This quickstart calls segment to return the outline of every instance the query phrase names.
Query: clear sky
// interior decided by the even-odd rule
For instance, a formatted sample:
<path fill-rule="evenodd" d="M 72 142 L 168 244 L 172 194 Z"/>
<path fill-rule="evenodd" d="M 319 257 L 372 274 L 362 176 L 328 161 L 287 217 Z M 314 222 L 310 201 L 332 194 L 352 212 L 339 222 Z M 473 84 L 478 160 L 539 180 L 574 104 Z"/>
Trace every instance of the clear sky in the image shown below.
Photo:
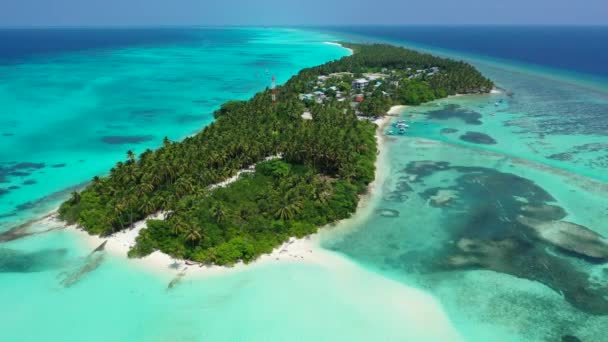
<path fill-rule="evenodd" d="M 0 26 L 119 26 L 188 25 L 310 25 L 387 24 L 543 24 L 608 25 L 608 0 L 305 0 L 129 0 L 0 0 Z"/>

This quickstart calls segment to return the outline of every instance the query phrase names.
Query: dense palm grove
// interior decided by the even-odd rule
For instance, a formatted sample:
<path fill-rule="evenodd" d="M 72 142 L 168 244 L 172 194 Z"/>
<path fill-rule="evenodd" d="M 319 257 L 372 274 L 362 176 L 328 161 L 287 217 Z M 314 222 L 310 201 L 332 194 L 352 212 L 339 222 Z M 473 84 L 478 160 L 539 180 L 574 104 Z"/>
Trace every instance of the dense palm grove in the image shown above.
<path fill-rule="evenodd" d="M 273 105 L 269 89 L 259 93 L 250 100 L 228 102 L 215 112 L 216 121 L 194 136 L 179 142 L 164 141 L 163 146 L 155 151 L 148 150 L 137 157 L 129 150 L 126 162 L 119 162 L 106 177 L 95 177 L 90 185 L 80 193 L 76 193 L 60 207 L 60 216 L 69 223 L 76 223 L 92 234 L 107 235 L 131 227 L 133 223 L 157 212 L 167 213 L 165 220 L 148 220 L 148 228 L 142 231 L 129 256 L 144 256 L 158 249 L 175 257 L 190 259 L 198 262 L 229 265 L 239 261 L 247 262 L 271 250 L 292 236 L 300 237 L 313 233 L 320 226 L 350 216 L 356 208 L 358 197 L 373 179 L 377 148 L 374 136 L 375 124 L 357 118 L 358 110 L 348 102 L 304 103 L 297 95 L 310 88 L 319 75 L 348 71 L 358 73 L 386 69 L 395 70 L 395 75 L 408 68 L 439 66 L 444 71 L 436 77 L 423 80 L 404 80 L 388 97 L 384 91 L 379 111 L 408 96 L 408 87 L 417 93 L 421 83 L 433 93 L 424 101 L 451 94 L 489 91 L 493 85 L 469 65 L 386 45 L 351 45 L 356 54 L 322 66 L 303 70 L 278 90 L 278 103 Z M 241 176 L 239 180 L 225 187 L 215 188 L 211 186 L 235 175 L 238 170 L 255 165 L 255 172 Z M 303 120 L 300 115 L 308 109 L 314 120 Z M 273 156 L 279 159 L 263 161 Z"/>

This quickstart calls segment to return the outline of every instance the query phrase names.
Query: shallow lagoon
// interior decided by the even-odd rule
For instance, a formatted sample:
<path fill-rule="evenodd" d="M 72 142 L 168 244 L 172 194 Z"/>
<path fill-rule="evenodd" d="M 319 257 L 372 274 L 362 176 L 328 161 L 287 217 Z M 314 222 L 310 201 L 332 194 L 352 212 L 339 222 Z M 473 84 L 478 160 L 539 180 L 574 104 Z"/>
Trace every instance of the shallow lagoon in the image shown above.
<path fill-rule="evenodd" d="M 608 111 L 608 93 L 530 73 L 513 73 L 508 69 L 476 62 L 504 89 L 500 94 L 456 97 L 405 110 L 402 116 L 411 126 L 406 136 L 389 135 L 390 176 L 382 188 L 382 197 L 376 205 L 382 209 L 353 233 L 325 242 L 326 247 L 344 254 L 381 274 L 430 292 L 444 305 L 450 318 L 466 340 L 533 341 L 557 341 L 569 335 L 588 341 L 601 340 L 608 321 L 608 268 L 603 260 L 594 260 L 580 254 L 567 251 L 539 238 L 534 230 L 521 223 L 521 215 L 578 224 L 604 236 L 608 236 L 608 186 L 606 182 L 608 149 L 602 147 L 606 142 L 605 122 Z M 480 132 L 483 141 L 462 139 L 464 132 Z M 400 215 L 381 215 L 389 210 Z"/>

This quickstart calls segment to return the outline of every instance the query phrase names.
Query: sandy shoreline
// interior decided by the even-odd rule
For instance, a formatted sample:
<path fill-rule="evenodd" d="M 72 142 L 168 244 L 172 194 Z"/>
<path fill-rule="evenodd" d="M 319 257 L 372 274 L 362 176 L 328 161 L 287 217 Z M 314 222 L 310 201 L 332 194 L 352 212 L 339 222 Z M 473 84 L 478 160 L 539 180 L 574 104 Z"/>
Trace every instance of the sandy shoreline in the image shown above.
<path fill-rule="evenodd" d="M 341 221 L 331 226 L 321 227 L 317 233 L 302 239 L 291 239 L 275 249 L 272 253 L 263 255 L 250 264 L 239 263 L 232 267 L 216 266 L 189 265 L 183 260 L 177 260 L 166 254 L 157 251 L 143 258 L 128 259 L 127 254 L 131 247 L 135 245 L 135 241 L 141 230 L 147 227 L 145 220 L 135 222 L 133 228 L 124 230 L 107 237 L 102 237 L 91 235 L 74 225 L 67 226 L 58 218 L 56 213 L 46 217 L 39 222 L 43 225 L 53 227 L 62 226 L 68 231 L 75 234 L 92 250 L 106 241 L 105 251 L 112 255 L 124 258 L 129 262 L 150 271 L 166 275 L 189 275 L 205 276 L 218 275 L 250 268 L 260 265 L 282 262 L 303 262 L 327 265 L 346 262 L 341 256 L 324 249 L 320 245 L 322 239 L 339 234 L 347 233 L 350 227 L 357 227 L 356 222 L 364 220 L 372 213 L 369 202 L 377 192 L 378 187 L 383 183 L 389 172 L 386 167 L 386 155 L 384 131 L 390 122 L 391 115 L 395 115 L 403 110 L 404 106 L 393 106 L 387 115 L 374 121 L 378 126 L 376 137 L 378 144 L 378 156 L 376 162 L 376 177 L 369 185 L 368 193 L 361 197 L 356 213 L 350 218 Z M 148 217 L 147 219 L 163 219 L 165 214 L 159 213 Z M 223 182 L 221 186 L 225 186 L 229 182 Z"/>
<path fill-rule="evenodd" d="M 387 113 L 388 116 L 397 116 L 402 113 L 405 108 L 407 108 L 407 106 L 403 105 L 394 105 L 396 106 L 392 106 Z M 387 122 L 381 121 L 379 124 L 377 121 L 377 124 L 381 127 L 379 128 L 384 128 L 389 123 Z M 384 126 L 384 127 L 382 126 L 383 124 Z"/>
<path fill-rule="evenodd" d="M 109 236 L 103 237 L 91 235 L 76 225 L 65 226 L 65 223 L 58 219 L 57 209 L 38 222 L 47 227 L 61 227 L 75 234 L 92 250 L 106 241 L 105 251 L 112 255 L 123 258 L 127 261 L 150 271 L 162 274 L 200 275 L 204 276 L 217 275 L 250 268 L 259 265 L 280 262 L 307 262 L 326 265 L 343 258 L 337 254 L 323 249 L 320 245 L 321 239 L 347 233 L 351 227 L 357 227 L 356 222 L 364 220 L 372 213 L 369 203 L 377 191 L 378 186 L 382 184 L 388 175 L 389 170 L 387 169 L 384 131 L 390 122 L 391 118 L 402 112 L 405 106 L 392 106 L 385 116 L 372 121 L 378 126 L 376 134 L 378 153 L 376 164 L 376 177 L 369 185 L 367 194 L 361 196 L 357 210 L 351 217 L 329 226 L 319 228 L 318 232 L 303 239 L 291 239 L 280 246 L 274 249 L 272 253 L 263 255 L 250 264 L 239 263 L 231 267 L 219 266 L 207 266 L 176 259 L 159 251 L 153 253 L 143 258 L 128 259 L 128 252 L 135 244 L 136 239 L 142 229 L 146 229 L 146 220 L 135 222 L 132 228 L 121 231 Z M 252 167 L 240 171 L 233 177 L 219 184 L 211 185 L 211 189 L 224 186 L 236 181 L 242 173 L 253 172 Z M 146 217 L 146 219 L 163 219 L 164 215 L 160 213 Z M 335 42 L 324 42 L 328 44 L 343 47 L 353 53 L 353 51 Z M 279 156 L 273 156 L 266 159 L 273 159 Z"/>
<path fill-rule="evenodd" d="M 338 46 L 349 51 L 349 54 L 351 55 L 355 52 L 352 49 L 345 47 L 341 44 L 336 42 L 324 42 L 324 44 Z"/>

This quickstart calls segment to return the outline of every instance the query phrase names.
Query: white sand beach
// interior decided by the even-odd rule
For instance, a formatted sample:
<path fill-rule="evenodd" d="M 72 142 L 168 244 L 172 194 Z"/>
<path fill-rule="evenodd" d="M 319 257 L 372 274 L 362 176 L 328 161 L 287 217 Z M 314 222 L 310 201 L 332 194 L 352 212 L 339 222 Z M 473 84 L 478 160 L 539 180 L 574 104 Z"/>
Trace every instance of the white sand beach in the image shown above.
<path fill-rule="evenodd" d="M 396 106 L 392 106 L 387 113 L 388 116 L 397 116 L 403 112 L 403 110 L 408 106 L 402 105 L 394 105 Z M 388 122 L 381 121 L 379 125 L 382 129 L 382 125 L 381 127 L 380 124 L 382 124 L 386 125 Z"/>
<path fill-rule="evenodd" d="M 349 51 L 349 54 L 353 55 L 352 54 L 354 53 L 352 49 L 345 47 L 341 44 L 336 42 L 324 42 L 324 44 L 338 46 Z"/>
<path fill-rule="evenodd" d="M 352 217 L 322 228 L 315 234 L 302 239 L 292 238 L 269 254 L 263 255 L 252 263 L 247 265 L 240 263 L 232 267 L 216 266 L 203 266 L 174 259 L 168 255 L 157 251 L 146 257 L 138 259 L 127 259 L 127 253 L 134 244 L 138 235 L 146 226 L 145 220 L 135 223 L 133 228 L 118 232 L 108 237 L 93 236 L 75 226 L 67 227 L 68 231 L 75 234 L 92 250 L 106 241 L 105 252 L 121 258 L 137 267 L 170 279 L 169 286 L 176 284 L 184 278 L 193 279 L 226 275 L 231 272 L 255 271 L 257 267 L 270 267 L 274 264 L 305 263 L 320 267 L 330 273 L 335 286 L 340 287 L 362 299 L 357 304 L 363 311 L 367 306 L 390 308 L 390 312 L 397 313 L 392 319 L 407 322 L 410 327 L 420 326 L 419 331 L 411 331 L 412 335 L 431 341 L 439 337 L 446 341 L 458 341 L 463 340 L 454 328 L 439 302 L 435 298 L 421 290 L 409 287 L 363 268 L 344 256 L 321 247 L 321 242 L 325 239 L 339 237 L 360 226 L 373 212 L 373 200 L 380 194 L 378 190 L 390 173 L 387 160 L 386 139 L 383 133 L 393 116 L 403 111 L 404 106 L 395 106 L 390 110 L 388 115 L 375 121 L 378 126 L 376 135 L 379 153 L 376 162 L 376 177 L 369 187 L 369 191 L 360 200 L 358 210 Z M 45 218 L 42 223 L 52 226 L 63 225 L 56 214 Z M 371 283 L 373 288 L 383 289 L 381 294 L 365 295 Z M 239 178 L 234 177 L 216 186 L 225 186 Z M 149 219 L 164 219 L 164 212 L 149 217 Z M 359 283 L 359 279 L 365 279 L 365 285 Z"/>
<path fill-rule="evenodd" d="M 216 266 L 204 266 L 182 260 L 176 260 L 167 254 L 157 251 L 146 257 L 137 259 L 126 259 L 131 263 L 142 266 L 146 269 L 160 273 L 210 276 L 240 270 L 260 264 L 280 262 L 308 262 L 326 265 L 336 262 L 337 255 L 321 248 L 319 243 L 323 238 L 331 235 L 347 233 L 349 227 L 357 226 L 356 222 L 363 220 L 372 212 L 368 203 L 375 193 L 378 186 L 383 183 L 389 171 L 386 166 L 385 138 L 383 132 L 390 121 L 391 117 L 387 115 L 374 121 L 379 126 L 376 135 L 379 153 L 376 162 L 376 178 L 369 186 L 369 192 L 360 199 L 358 211 L 350 218 L 341 221 L 335 225 L 321 228 L 317 233 L 302 239 L 292 238 L 269 254 L 263 255 L 251 264 L 247 265 L 240 263 L 232 267 Z M 133 227 L 106 237 L 93 236 L 74 225 L 66 227 L 76 234 L 93 250 L 106 241 L 105 250 L 112 255 L 126 258 L 131 247 L 135 245 L 136 239 L 142 229 L 146 229 L 146 221 L 142 220 L 134 223 Z M 255 168 L 251 167 L 240 171 L 234 177 L 210 187 L 211 189 L 226 186 L 235 181 L 244 173 L 253 172 Z M 55 226 L 65 224 L 54 214 L 43 219 L 41 223 L 46 226 Z M 404 106 L 394 106 L 388 113 L 393 116 L 403 110 Z M 147 219 L 164 219 L 164 213 L 158 213 L 148 217 Z M 267 160 L 279 158 L 281 156 L 270 156 Z"/>

